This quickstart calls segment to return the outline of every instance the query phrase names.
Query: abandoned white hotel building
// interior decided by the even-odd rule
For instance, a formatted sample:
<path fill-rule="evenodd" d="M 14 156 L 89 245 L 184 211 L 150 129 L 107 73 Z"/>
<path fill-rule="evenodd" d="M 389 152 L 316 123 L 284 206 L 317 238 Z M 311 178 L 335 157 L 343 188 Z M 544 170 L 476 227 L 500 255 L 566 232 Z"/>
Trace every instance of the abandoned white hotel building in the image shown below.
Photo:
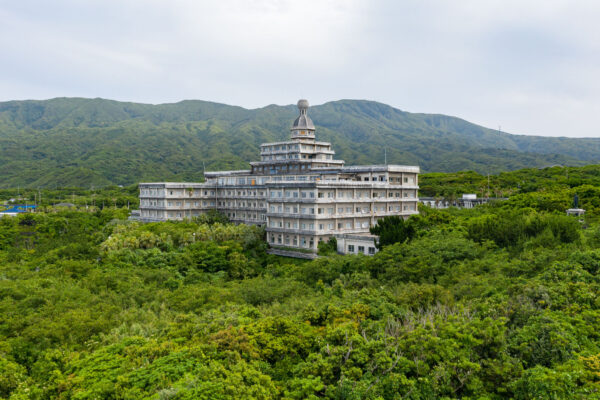
<path fill-rule="evenodd" d="M 335 159 L 330 143 L 316 141 L 314 124 L 307 114 L 308 102 L 302 99 L 298 103 L 300 114 L 292 125 L 290 141 L 261 144 L 261 161 L 251 162 L 249 170 L 205 172 L 205 183 L 140 183 L 140 220 L 149 221 L 191 218 L 214 208 L 223 213 L 233 222 L 266 226 L 267 242 L 274 248 L 294 248 L 316 251 L 319 242 L 337 236 L 339 252 L 372 254 L 376 251 L 368 229 L 380 218 L 392 215 L 409 216 L 417 213 L 419 166 L 384 165 L 344 166 L 344 161 Z"/>

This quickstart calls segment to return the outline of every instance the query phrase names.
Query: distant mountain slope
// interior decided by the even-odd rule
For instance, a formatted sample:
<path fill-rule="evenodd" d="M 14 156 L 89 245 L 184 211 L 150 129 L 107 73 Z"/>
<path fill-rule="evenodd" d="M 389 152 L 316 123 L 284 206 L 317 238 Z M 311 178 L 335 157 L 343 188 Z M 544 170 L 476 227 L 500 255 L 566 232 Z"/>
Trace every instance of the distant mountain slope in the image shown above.
<path fill-rule="evenodd" d="M 13 101 L 0 103 L 0 186 L 99 186 L 111 184 L 126 184 L 151 180 L 200 180 L 203 162 L 207 170 L 246 168 L 248 161 L 258 160 L 260 143 L 288 139 L 290 126 L 297 113 L 296 106 L 269 106 L 254 110 L 203 101 L 184 101 L 174 104 L 153 105 L 122 102 L 100 99 L 59 98 L 45 101 Z M 341 100 L 310 108 L 309 112 L 317 127 L 317 139 L 332 142 L 338 157 L 350 164 L 383 163 L 386 146 L 388 163 L 420 165 L 424 171 L 446 171 L 473 170 L 484 173 L 556 164 L 581 165 L 600 161 L 600 139 L 547 138 L 512 135 L 491 130 L 457 118 L 441 115 L 408 113 L 377 102 L 357 100 Z"/>

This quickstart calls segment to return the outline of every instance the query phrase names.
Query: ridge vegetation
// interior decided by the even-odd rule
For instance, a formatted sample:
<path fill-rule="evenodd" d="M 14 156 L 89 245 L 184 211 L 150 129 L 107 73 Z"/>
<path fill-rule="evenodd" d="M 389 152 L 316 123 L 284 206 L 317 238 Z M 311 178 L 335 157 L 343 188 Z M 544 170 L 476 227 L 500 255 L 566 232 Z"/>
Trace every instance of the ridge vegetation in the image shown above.
<path fill-rule="evenodd" d="M 59 98 L 45 101 L 13 101 L 0 103 L 0 187 L 44 187 L 128 185 L 143 181 L 200 181 L 204 164 L 207 170 L 248 168 L 248 162 L 259 159 L 259 145 L 264 142 L 287 140 L 291 123 L 297 114 L 295 106 L 269 106 L 254 110 L 203 101 L 184 101 L 174 104 L 155 105 L 121 102 L 100 99 Z M 512 135 L 488 129 L 457 118 L 441 115 L 408 113 L 377 102 L 357 100 L 340 100 L 313 107 L 308 111 L 317 126 L 318 139 L 332 142 L 338 156 L 349 164 L 383 164 L 386 146 L 388 163 L 420 165 L 424 172 L 445 172 L 471 170 L 486 174 L 522 168 L 555 165 L 583 165 L 600 161 L 600 139 L 547 138 Z"/>

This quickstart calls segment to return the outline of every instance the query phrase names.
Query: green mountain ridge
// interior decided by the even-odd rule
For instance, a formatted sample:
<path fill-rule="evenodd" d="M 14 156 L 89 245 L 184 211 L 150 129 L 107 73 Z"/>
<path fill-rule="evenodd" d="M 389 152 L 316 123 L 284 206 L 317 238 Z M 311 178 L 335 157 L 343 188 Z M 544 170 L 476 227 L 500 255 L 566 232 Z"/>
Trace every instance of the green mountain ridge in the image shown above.
<path fill-rule="evenodd" d="M 154 105 L 100 99 L 58 98 L 49 100 L 8 101 L 0 103 L 0 187 L 103 186 L 113 184 L 130 184 L 142 181 L 184 180 L 195 181 L 202 179 L 203 164 L 208 170 L 248 168 L 247 162 L 259 159 L 259 145 L 264 142 L 286 140 L 289 136 L 289 128 L 297 113 L 295 105 L 281 106 L 273 105 L 251 110 L 240 107 L 198 100 L 185 100 L 177 103 Z M 426 172 L 472 170 L 482 173 L 492 173 L 529 167 L 540 167 L 557 164 L 575 166 L 600 162 L 600 139 L 551 138 L 509 134 L 481 127 L 459 118 L 436 114 L 409 113 L 378 102 L 362 100 L 339 100 L 312 107 L 309 112 L 317 128 L 317 140 L 332 142 L 337 158 L 344 159 L 348 165 L 383 163 L 385 146 L 388 163 L 418 165 Z"/>

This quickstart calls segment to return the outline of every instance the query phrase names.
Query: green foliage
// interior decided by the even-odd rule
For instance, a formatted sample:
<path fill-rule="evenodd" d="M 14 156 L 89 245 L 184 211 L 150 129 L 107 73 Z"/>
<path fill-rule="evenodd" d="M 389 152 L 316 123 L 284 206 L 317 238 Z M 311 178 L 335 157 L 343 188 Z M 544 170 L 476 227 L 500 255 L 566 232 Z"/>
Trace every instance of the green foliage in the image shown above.
<path fill-rule="evenodd" d="M 524 210 L 508 211 L 487 214 L 473 219 L 467 224 L 468 237 L 481 243 L 487 240 L 495 242 L 499 247 L 510 247 L 526 244 L 526 240 L 533 238 L 538 239 L 537 243 L 547 247 L 576 242 L 580 237 L 578 220 L 567 216 L 551 214 L 541 214 Z"/>
<path fill-rule="evenodd" d="M 126 220 L 128 209 L 111 207 L 98 210 L 52 210 L 0 220 L 0 398 L 15 399 L 394 399 L 600 399 L 600 231 L 594 197 L 598 185 L 581 183 L 571 176 L 575 188 L 557 187 L 544 178 L 534 191 L 523 192 L 505 203 L 466 210 L 421 208 L 421 214 L 401 223 L 411 227 L 411 239 L 389 244 L 374 256 L 333 254 L 333 243 L 319 245 L 328 256 L 299 261 L 267 255 L 262 228 L 230 224 L 217 214 L 189 221 L 142 224 Z M 557 212 L 575 189 L 590 210 L 583 223 Z"/>
<path fill-rule="evenodd" d="M 202 101 L 183 101 L 176 104 L 149 105 L 97 99 L 59 98 L 45 101 L 13 101 L 0 103 L 0 170 L 3 187 L 101 187 L 113 184 L 129 185 L 144 181 L 200 181 L 203 177 L 201 165 L 205 164 L 208 170 L 247 168 L 248 162 L 258 160 L 260 143 L 286 140 L 289 136 L 289 127 L 298 114 L 295 106 L 270 106 L 253 110 Z M 449 171 L 472 170 L 484 173 L 552 165 L 580 165 L 600 161 L 600 140 L 552 138 L 510 135 L 481 127 L 457 118 L 440 115 L 412 114 L 373 101 L 341 100 L 313 107 L 309 112 L 317 125 L 319 139 L 332 142 L 337 154 L 349 164 L 373 164 L 382 162 L 383 147 L 387 147 L 387 161 L 395 164 L 420 165 L 423 171 Z"/>
<path fill-rule="evenodd" d="M 323 241 L 319 242 L 318 245 L 318 254 L 323 256 L 328 255 L 336 254 L 337 252 L 337 240 L 335 237 L 331 237 L 327 242 Z"/>
<path fill-rule="evenodd" d="M 410 239 L 415 236 L 416 230 L 411 221 L 405 221 L 401 216 L 388 216 L 378 220 L 376 224 L 370 228 L 370 233 L 379 236 L 376 246 L 380 249 L 388 245 L 396 243 L 402 243 Z"/>

